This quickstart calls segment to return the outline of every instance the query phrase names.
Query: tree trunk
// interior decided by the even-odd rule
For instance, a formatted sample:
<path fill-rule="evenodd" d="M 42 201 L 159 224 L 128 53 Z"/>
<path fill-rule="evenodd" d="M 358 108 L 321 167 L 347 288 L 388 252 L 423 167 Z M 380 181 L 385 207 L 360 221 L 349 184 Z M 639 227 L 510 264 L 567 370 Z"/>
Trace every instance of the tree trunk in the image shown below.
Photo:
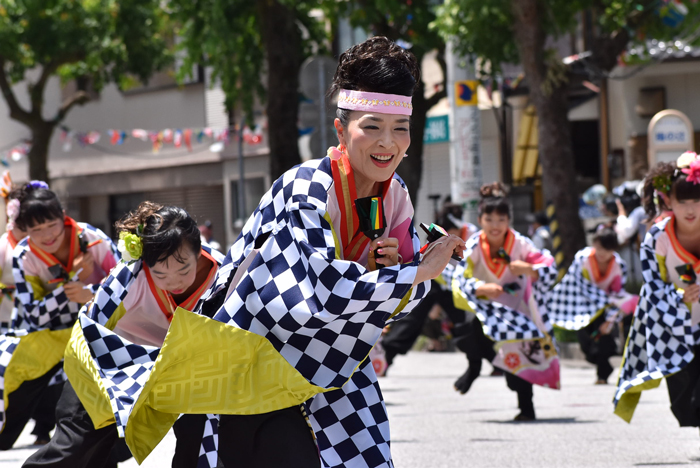
<path fill-rule="evenodd" d="M 568 123 L 567 92 L 565 85 L 551 83 L 551 92 L 547 93 L 542 89 L 548 78 L 548 71 L 545 59 L 545 33 L 541 24 L 544 15 L 540 8 L 541 3 L 536 0 L 513 0 L 514 28 L 522 63 L 530 91 L 530 97 L 536 109 L 538 118 L 539 146 L 539 155 L 543 170 L 543 184 L 545 200 L 554 202 L 561 236 L 564 259 L 560 267 L 568 267 L 578 250 L 586 244 L 581 221 L 578 215 L 578 195 L 575 177 L 574 160 L 570 131 Z"/>
<path fill-rule="evenodd" d="M 298 146 L 298 130 L 297 126 L 299 102 L 298 95 L 298 76 L 302 61 L 301 36 L 297 25 L 294 11 L 275 0 L 261 0 L 262 31 L 267 57 L 268 86 L 267 107 L 270 155 L 270 171 L 272 179 L 276 179 L 289 169 L 301 162 Z"/>
<path fill-rule="evenodd" d="M 27 156 L 29 164 L 29 176 L 30 180 L 40 180 L 49 183 L 48 162 L 48 154 L 50 143 L 55 127 L 53 123 L 42 121 L 31 127 L 31 132 L 32 140 L 31 147 Z"/>

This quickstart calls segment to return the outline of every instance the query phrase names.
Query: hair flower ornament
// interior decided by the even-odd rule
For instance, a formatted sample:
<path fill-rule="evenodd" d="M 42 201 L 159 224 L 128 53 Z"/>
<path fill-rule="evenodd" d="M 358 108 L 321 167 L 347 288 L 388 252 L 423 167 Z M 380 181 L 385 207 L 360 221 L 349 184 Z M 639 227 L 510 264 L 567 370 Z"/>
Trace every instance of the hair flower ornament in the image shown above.
<path fill-rule="evenodd" d="M 694 152 L 685 152 L 679 156 L 676 162 L 676 165 L 678 169 L 686 168 L 690 166 L 692 162 L 696 160 L 699 156 Z"/>
<path fill-rule="evenodd" d="M 143 244 L 137 229 L 137 234 L 135 234 L 124 231 L 120 233 L 117 247 L 123 259 L 126 263 L 130 263 L 139 259 L 143 252 Z"/>
<path fill-rule="evenodd" d="M 19 215 L 20 211 L 20 201 L 16 199 L 11 199 L 7 204 L 6 208 L 6 212 L 8 220 L 7 230 L 12 230 Z"/>
<path fill-rule="evenodd" d="M 687 175 L 686 180 L 687 182 L 691 182 L 696 185 L 700 183 L 700 160 L 696 159 L 690 163 L 689 167 L 682 169 L 682 172 Z"/>
<path fill-rule="evenodd" d="M 666 175 L 660 175 L 653 178 L 652 182 L 654 187 L 656 191 L 667 194 L 670 192 L 671 188 L 672 181 L 670 176 Z"/>
<path fill-rule="evenodd" d="M 32 188 L 35 189 L 42 189 L 49 190 L 49 187 L 47 183 L 43 181 L 39 180 L 33 180 L 29 182 L 28 181 L 27 186 Z"/>

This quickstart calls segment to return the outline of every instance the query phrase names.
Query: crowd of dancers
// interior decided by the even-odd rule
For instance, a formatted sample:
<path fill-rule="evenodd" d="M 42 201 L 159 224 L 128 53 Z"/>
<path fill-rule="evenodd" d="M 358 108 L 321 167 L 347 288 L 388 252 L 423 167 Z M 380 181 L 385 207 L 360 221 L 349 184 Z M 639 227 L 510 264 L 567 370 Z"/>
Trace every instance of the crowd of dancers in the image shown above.
<path fill-rule="evenodd" d="M 196 222 L 181 208 L 145 201 L 116 224 L 118 243 L 96 228 L 67 217 L 56 194 L 43 182 L 34 181 L 14 187 L 5 179 L 8 230 L 0 240 L 2 283 L 0 354 L 0 449 L 10 449 L 31 417 L 36 420 L 37 440 L 44 444 L 24 463 L 25 467 L 113 467 L 132 456 L 141 463 L 172 427 L 177 441 L 172 467 L 349 468 L 393 467 L 388 417 L 370 354 L 381 338 L 388 365 L 413 345 L 431 308 L 438 303 L 450 317 L 456 347 L 467 355 L 468 367 L 453 386 L 464 395 L 479 376 L 484 358 L 505 373 L 507 386 L 518 395 L 518 421 L 534 421 L 533 385 L 561 388 L 555 327 L 576 331 L 589 360 L 597 365 L 597 383 L 606 383 L 613 371 L 608 359 L 616 352 L 611 330 L 626 323 L 630 329 L 615 400 L 615 412 L 629 421 L 641 392 L 667 378 L 673 411 L 681 425 L 700 426 L 697 393 L 700 365 L 694 358 L 699 337 L 700 205 L 700 158 L 685 153 L 677 163 L 659 164 L 645 180 L 644 207 L 649 219 L 657 219 L 640 248 L 644 283 L 638 296 L 625 291 L 626 266 L 619 254 L 616 233 L 606 225 L 596 231 L 592 246 L 581 250 L 562 278 L 551 254 L 511 228 L 512 210 L 505 187 L 498 182 L 482 186 L 478 227 L 464 223 L 455 208 L 445 210 L 435 224 L 425 227 L 430 241 L 422 246 L 415 227 L 409 191 L 395 172 L 410 143 L 411 97 L 420 78 L 414 55 L 383 37 L 374 37 L 343 53 L 330 92 L 338 96 L 336 127 L 339 142 L 325 157 L 296 166 L 273 183 L 225 256 L 202 240 Z"/>

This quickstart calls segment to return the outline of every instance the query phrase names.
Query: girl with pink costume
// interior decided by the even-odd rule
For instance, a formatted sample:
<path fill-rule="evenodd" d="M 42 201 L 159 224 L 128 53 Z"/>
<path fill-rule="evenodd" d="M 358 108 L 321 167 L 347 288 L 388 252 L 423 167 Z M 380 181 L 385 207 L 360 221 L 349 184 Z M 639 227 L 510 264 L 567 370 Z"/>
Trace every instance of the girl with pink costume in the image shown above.
<path fill-rule="evenodd" d="M 507 372 L 506 379 L 509 387 L 518 393 L 520 413 L 514 418 L 522 422 L 536 419 L 532 400 L 532 384 L 559 389 L 559 361 L 551 336 L 552 329 L 544 305 L 545 291 L 550 288 L 556 276 L 553 257 L 546 250 L 539 251 L 531 241 L 510 228 L 511 210 L 503 185 L 497 182 L 482 187 L 479 209 L 479 220 L 482 230 L 467 241 L 464 261 L 453 270 L 445 273 L 455 297 L 455 306 L 477 314 L 487 337 L 494 341 L 493 346 L 484 346 L 484 355 L 494 366 Z M 465 385 L 457 388 L 463 394 L 479 375 L 472 375 L 469 369 L 461 379 Z"/>

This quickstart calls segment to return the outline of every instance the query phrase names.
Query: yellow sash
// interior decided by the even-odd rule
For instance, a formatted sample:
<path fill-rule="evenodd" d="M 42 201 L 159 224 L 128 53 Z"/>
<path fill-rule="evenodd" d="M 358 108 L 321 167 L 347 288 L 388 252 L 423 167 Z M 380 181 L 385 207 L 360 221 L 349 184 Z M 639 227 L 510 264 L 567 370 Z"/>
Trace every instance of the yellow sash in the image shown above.
<path fill-rule="evenodd" d="M 201 414 L 231 414 L 248 415 L 265 413 L 298 405 L 319 393 L 331 390 L 312 385 L 280 355 L 268 340 L 262 336 L 177 308 L 160 353 L 142 392 L 134 405 L 125 433 L 126 442 L 138 463 L 142 462 L 166 434 L 180 413 Z M 106 388 L 101 380 L 78 321 L 66 351 L 64 369 L 97 429 L 115 422 Z"/>

